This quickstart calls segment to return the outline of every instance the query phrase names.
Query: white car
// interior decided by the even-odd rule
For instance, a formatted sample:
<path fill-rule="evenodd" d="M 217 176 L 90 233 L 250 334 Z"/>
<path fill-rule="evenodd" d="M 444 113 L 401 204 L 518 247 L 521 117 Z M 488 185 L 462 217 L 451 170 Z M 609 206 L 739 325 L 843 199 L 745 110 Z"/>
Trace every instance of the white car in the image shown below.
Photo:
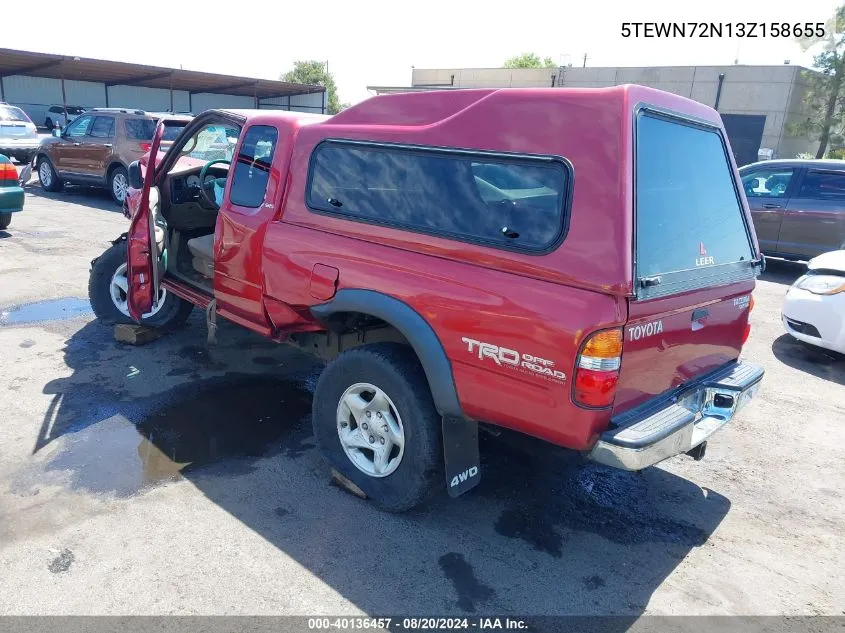
<path fill-rule="evenodd" d="M 788 291 L 783 304 L 782 313 L 783 324 L 787 332 L 795 338 L 806 343 L 845 354 L 845 250 L 837 250 L 820 255 L 808 261 L 808 272 L 797 280 Z"/>

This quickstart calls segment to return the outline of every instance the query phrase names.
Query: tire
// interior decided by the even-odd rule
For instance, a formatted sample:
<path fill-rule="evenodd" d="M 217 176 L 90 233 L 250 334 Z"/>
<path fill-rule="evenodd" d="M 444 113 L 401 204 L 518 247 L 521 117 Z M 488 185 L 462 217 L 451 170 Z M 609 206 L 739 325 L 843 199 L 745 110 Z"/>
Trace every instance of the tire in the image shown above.
<path fill-rule="evenodd" d="M 57 192 L 62 190 L 64 183 L 60 180 L 48 158 L 43 156 L 38 159 L 37 167 L 39 179 L 44 190 L 50 192 Z"/>
<path fill-rule="evenodd" d="M 128 185 L 128 173 L 126 169 L 121 166 L 117 166 L 110 172 L 108 180 L 109 189 L 112 199 L 117 205 L 122 207 L 124 202 Z"/>
<path fill-rule="evenodd" d="M 90 304 L 97 318 L 105 324 L 125 323 L 130 324 L 137 323 L 128 314 L 120 309 L 112 295 L 112 283 L 117 272 L 126 265 L 127 244 L 122 240 L 107 250 L 93 262 L 90 274 L 88 291 Z M 174 329 L 183 325 L 193 309 L 194 305 L 164 290 L 165 296 L 158 309 L 143 317 L 140 324 L 161 329 Z"/>
<path fill-rule="evenodd" d="M 12 213 L 0 213 L 0 230 L 5 230 L 10 225 L 12 217 Z"/>
<path fill-rule="evenodd" d="M 45 121 L 45 126 L 49 131 L 52 134 L 54 127 L 54 123 L 51 118 L 48 117 Z"/>
<path fill-rule="evenodd" d="M 376 506 L 390 512 L 403 512 L 427 500 L 444 481 L 441 422 L 435 407 L 424 371 L 411 348 L 397 343 L 380 343 L 356 348 L 343 353 L 324 370 L 317 384 L 312 407 L 313 430 L 319 447 L 330 465 L 361 489 Z M 388 411 L 393 417 L 393 428 L 401 427 L 403 440 L 401 453 L 394 444 L 387 466 L 380 475 L 370 474 L 357 465 L 342 444 L 340 434 L 344 427 L 352 434 L 361 433 L 360 440 L 377 448 L 385 437 L 391 435 L 385 422 Z M 388 408 L 375 406 L 376 398 L 369 400 L 367 407 L 380 430 L 368 425 L 364 431 L 367 418 L 362 410 L 356 418 L 349 408 L 343 409 L 342 400 L 348 392 L 362 389 L 361 385 L 368 385 L 360 396 L 366 403 L 368 387 L 375 387 L 387 396 Z M 375 452 L 367 446 L 352 450 L 363 464 L 375 464 Z M 380 422 L 375 417 L 386 411 Z"/>

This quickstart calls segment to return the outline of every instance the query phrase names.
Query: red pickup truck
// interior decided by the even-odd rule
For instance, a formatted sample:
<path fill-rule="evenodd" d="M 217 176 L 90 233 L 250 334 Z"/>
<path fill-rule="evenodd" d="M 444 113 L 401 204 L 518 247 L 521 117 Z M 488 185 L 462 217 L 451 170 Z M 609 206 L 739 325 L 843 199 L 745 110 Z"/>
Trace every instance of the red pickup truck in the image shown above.
<path fill-rule="evenodd" d="M 478 423 L 516 430 L 577 451 L 607 465 L 635 471 L 684 452 L 700 460 L 709 437 L 733 418 L 758 390 L 764 370 L 737 359 L 748 336 L 754 282 L 764 264 L 721 119 L 711 107 L 639 85 L 601 89 L 525 89 L 440 91 L 375 97 L 331 117 L 279 111 L 208 111 L 193 119 L 166 154 L 157 152 L 163 128 L 158 129 L 148 158 L 130 167 L 129 232 L 93 264 L 90 291 L 94 311 L 104 320 L 130 320 L 168 328 L 184 322 L 193 305 L 205 310 L 211 334 L 218 316 L 276 340 L 305 348 L 330 361 L 319 380 L 313 402 L 313 433 L 330 464 L 385 510 L 402 511 L 422 501 L 444 480 L 453 497 L 479 482 Z"/>

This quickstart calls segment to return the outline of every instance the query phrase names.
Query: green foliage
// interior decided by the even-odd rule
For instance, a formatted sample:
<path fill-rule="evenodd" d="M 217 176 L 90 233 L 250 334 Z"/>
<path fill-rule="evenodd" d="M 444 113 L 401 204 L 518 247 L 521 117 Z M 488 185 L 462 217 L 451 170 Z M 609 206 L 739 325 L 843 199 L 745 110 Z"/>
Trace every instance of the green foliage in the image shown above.
<path fill-rule="evenodd" d="M 338 96 L 335 82 L 331 73 L 327 72 L 327 62 L 312 60 L 299 60 L 294 62 L 294 68 L 280 75 L 281 80 L 293 83 L 320 85 L 326 87 L 327 113 L 335 114 L 343 110 Z"/>
<path fill-rule="evenodd" d="M 835 17 L 826 24 L 826 37 L 802 37 L 797 40 L 804 50 L 815 48 L 821 49 L 814 57 L 813 72 L 802 71 L 802 82 L 807 87 L 803 99 L 803 108 L 806 113 L 805 119 L 788 124 L 788 131 L 794 135 L 806 136 L 819 140 L 819 148 L 815 158 L 823 158 L 828 147 L 842 147 L 845 143 L 845 33 L 836 33 L 845 22 L 845 4 L 837 9 Z"/>
<path fill-rule="evenodd" d="M 504 63 L 504 68 L 535 68 L 554 67 L 558 66 L 554 62 L 551 57 L 546 57 L 542 59 L 535 53 L 525 53 L 509 58 Z"/>
<path fill-rule="evenodd" d="M 845 159 L 845 148 L 838 148 L 829 150 L 827 154 L 827 158 L 839 160 Z"/>

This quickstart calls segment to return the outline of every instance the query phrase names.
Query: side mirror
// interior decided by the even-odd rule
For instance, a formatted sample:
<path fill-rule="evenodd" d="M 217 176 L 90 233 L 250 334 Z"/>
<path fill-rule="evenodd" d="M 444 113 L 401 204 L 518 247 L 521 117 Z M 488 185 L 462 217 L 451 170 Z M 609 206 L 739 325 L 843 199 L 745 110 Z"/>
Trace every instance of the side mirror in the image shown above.
<path fill-rule="evenodd" d="M 143 188 L 143 180 L 141 172 L 140 161 L 136 160 L 129 165 L 128 170 L 128 183 L 131 188 L 135 189 L 139 189 Z"/>

